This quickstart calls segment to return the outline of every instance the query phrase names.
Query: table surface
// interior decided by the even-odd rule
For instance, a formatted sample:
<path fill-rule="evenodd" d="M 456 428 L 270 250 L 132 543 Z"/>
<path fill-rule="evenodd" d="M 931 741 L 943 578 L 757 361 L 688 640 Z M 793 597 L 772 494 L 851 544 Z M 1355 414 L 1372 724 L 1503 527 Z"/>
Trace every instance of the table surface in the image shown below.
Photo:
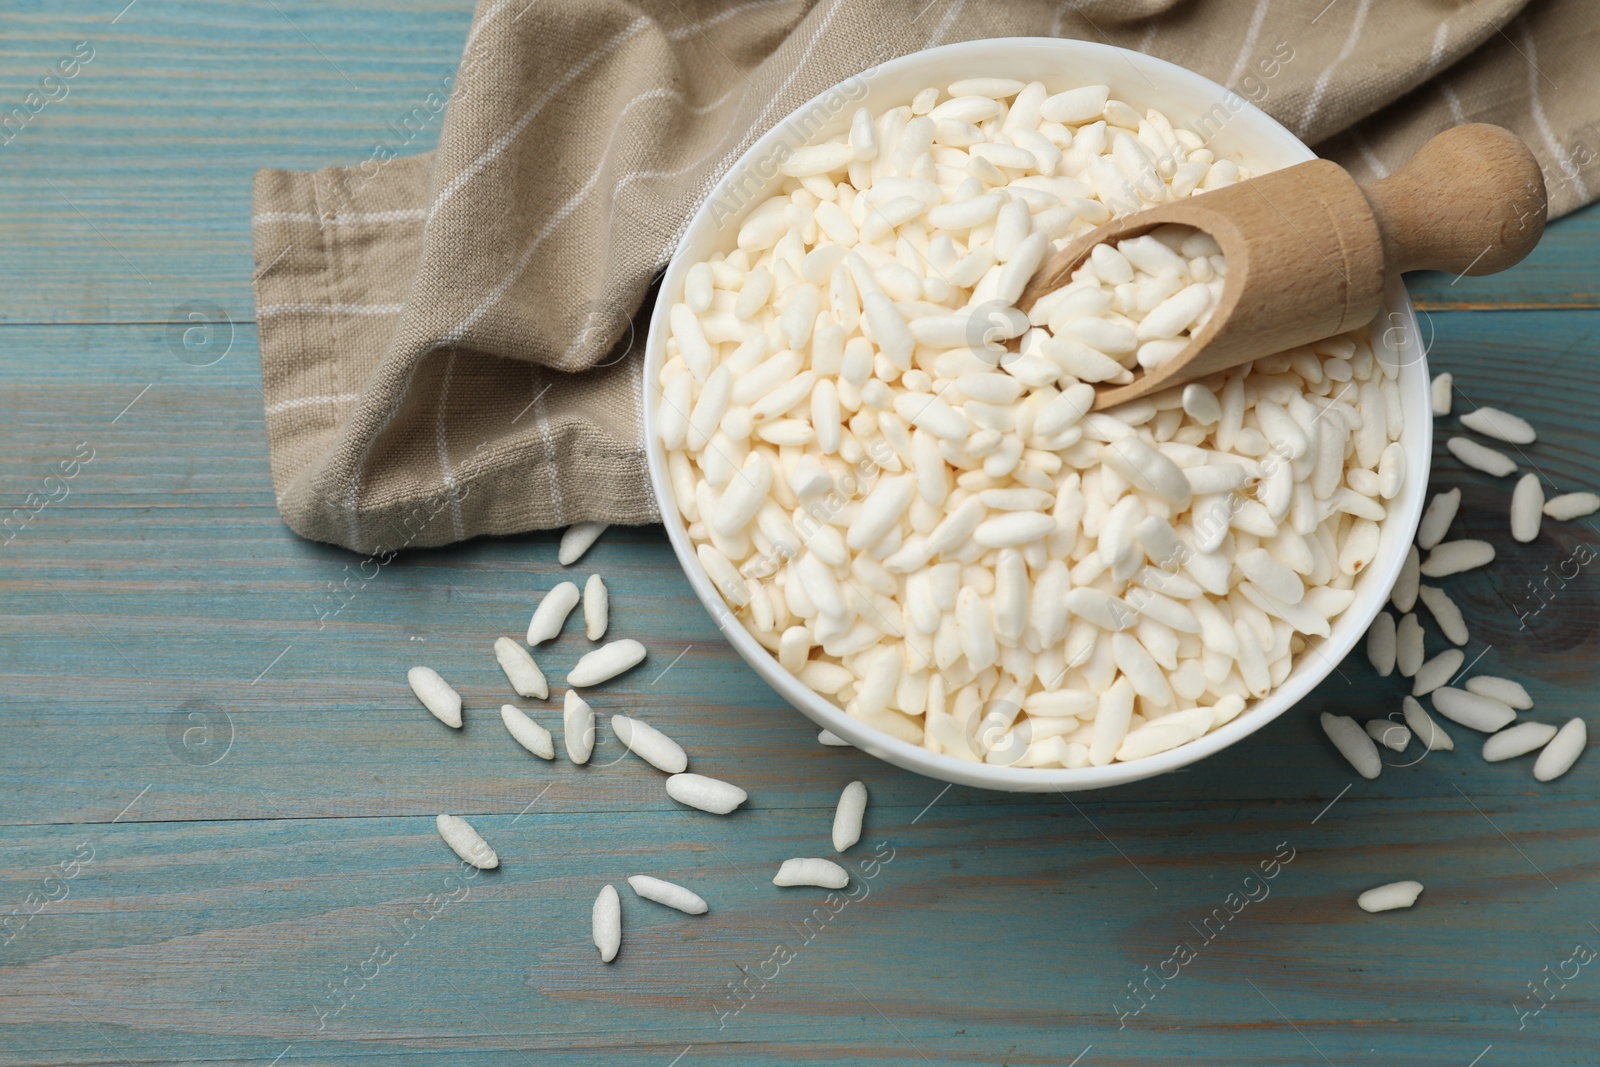
<path fill-rule="evenodd" d="M 693 598 L 659 528 L 612 529 L 576 569 L 606 576 L 614 631 L 650 646 L 648 666 L 597 693 L 599 711 L 636 710 L 669 728 L 704 771 L 748 786 L 748 807 L 726 820 L 676 808 L 653 773 L 604 736 L 592 767 L 542 763 L 510 744 L 494 710 L 507 696 L 489 640 L 520 631 L 539 593 L 564 577 L 551 534 L 479 541 L 363 570 L 348 552 L 295 539 L 277 520 L 268 477 L 250 277 L 248 179 L 257 166 L 315 167 L 361 158 L 451 72 L 471 14 L 464 0 L 4 2 L 0 98 L 8 109 L 81 40 L 94 58 L 0 153 L 0 499 L 27 516 L 0 556 L 0 1064 L 549 1064 L 864 1064 L 1594 1064 L 1600 981 L 1574 946 L 1600 946 L 1600 765 L 1591 754 L 1560 782 L 1537 784 L 1526 758 L 1487 766 L 1462 728 L 1455 753 L 1395 756 L 1377 781 L 1359 780 L 1319 733 L 1318 710 L 1377 717 L 1399 707 L 1401 679 L 1377 679 L 1358 652 L 1299 707 L 1225 753 L 1161 779 L 1088 795 L 1008 796 L 943 785 L 831 747 L 737 660 Z M 1492 402 L 1529 417 L 1542 436 L 1519 458 L 1558 491 L 1597 487 L 1595 388 L 1585 376 L 1600 324 L 1600 211 L 1561 221 L 1526 265 L 1493 279 L 1412 278 L 1436 366 L 1455 371 L 1460 408 Z M 1465 490 L 1459 532 L 1494 542 L 1502 561 L 1446 583 L 1472 626 L 1469 660 L 1527 684 L 1543 720 L 1590 714 L 1599 648 L 1591 525 L 1548 522 L 1536 543 L 1515 546 L 1505 528 L 1509 483 L 1466 471 L 1441 449 L 1434 478 Z M 831 853 L 827 829 L 839 788 L 859 777 L 873 794 L 850 902 L 818 911 L 821 894 L 769 884 L 783 857 Z M 713 904 L 707 917 L 686 917 L 625 895 L 625 948 L 603 967 L 589 939 L 589 909 L 599 887 L 643 871 L 692 884 Z M 433 830 L 438 811 L 468 814 L 506 860 L 500 870 L 467 879 Z M 467 727 L 449 732 L 421 712 L 404 681 L 412 664 L 430 663 L 463 690 Z M 1370 916 L 1353 905 L 1361 889 L 1406 877 L 1428 887 L 1415 909 Z M 541 659 L 558 676 L 587 645 L 571 628 Z M 184 341 L 178 323 L 196 307 L 232 320 Z M 1277 856 L 1269 883 L 1245 879 Z"/>

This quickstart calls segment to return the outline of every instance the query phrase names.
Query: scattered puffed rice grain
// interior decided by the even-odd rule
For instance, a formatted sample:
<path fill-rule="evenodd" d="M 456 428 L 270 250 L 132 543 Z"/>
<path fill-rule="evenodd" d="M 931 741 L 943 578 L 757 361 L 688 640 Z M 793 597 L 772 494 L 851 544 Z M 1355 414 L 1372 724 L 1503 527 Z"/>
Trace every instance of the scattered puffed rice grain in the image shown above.
<path fill-rule="evenodd" d="M 499 866 L 498 855 L 466 820 L 450 814 L 439 814 L 436 819 L 436 826 L 439 834 L 461 860 L 479 869 L 493 869 Z"/>
<path fill-rule="evenodd" d="M 668 778 L 665 787 L 669 796 L 683 804 L 716 814 L 728 814 L 748 800 L 748 793 L 741 788 L 724 781 L 693 773 L 679 773 Z"/>
<path fill-rule="evenodd" d="M 1437 578 L 1463 572 L 1485 565 L 1495 559 L 1495 550 L 1490 543 L 1478 540 L 1458 540 L 1437 545 L 1420 565 L 1420 575 Z"/>
<path fill-rule="evenodd" d="M 459 729 L 462 725 L 462 703 L 460 695 L 433 669 L 423 666 L 410 668 L 407 675 L 408 682 L 414 693 L 427 709 L 440 721 L 450 727 Z"/>
<path fill-rule="evenodd" d="M 1419 585 L 1419 598 L 1428 609 L 1444 634 L 1455 645 L 1465 645 L 1469 639 L 1469 633 L 1460 609 L 1443 590 L 1433 586 Z"/>
<path fill-rule="evenodd" d="M 1407 613 L 1400 620 L 1396 628 L 1396 662 L 1399 673 L 1404 677 L 1414 677 L 1422 665 L 1425 653 L 1424 634 L 1415 613 Z"/>
<path fill-rule="evenodd" d="M 813 886 L 831 889 L 842 889 L 848 885 L 849 877 L 844 868 L 831 860 L 820 858 L 793 858 L 784 861 L 773 881 L 775 885 L 783 887 L 802 886 Z"/>
<path fill-rule="evenodd" d="M 1433 415 L 1437 417 L 1447 416 L 1451 413 L 1453 376 L 1450 372 L 1446 372 L 1435 376 L 1430 383 L 1430 400 Z"/>
<path fill-rule="evenodd" d="M 1359 895 L 1357 903 L 1365 911 L 1372 913 L 1411 907 L 1424 888 L 1419 882 L 1407 880 L 1391 883 L 1368 890 Z"/>
<path fill-rule="evenodd" d="M 608 963 L 615 959 L 620 947 L 621 926 L 620 898 L 614 886 L 607 884 L 602 888 L 595 901 L 592 913 L 592 927 L 593 939 L 602 961 Z"/>
<path fill-rule="evenodd" d="M 1523 755 L 1543 747 L 1557 734 L 1558 730 L 1554 725 L 1530 721 L 1518 723 L 1488 737 L 1483 745 L 1482 758 L 1487 762 L 1497 762 Z"/>
<path fill-rule="evenodd" d="M 1496 477 L 1503 477 L 1515 472 L 1517 465 L 1514 460 L 1504 454 L 1464 437 L 1450 437 L 1446 443 L 1447 449 L 1464 465 Z"/>
<path fill-rule="evenodd" d="M 586 764 L 592 755 L 595 738 L 595 716 L 591 707 L 574 690 L 568 690 L 565 695 L 563 713 L 563 741 L 569 760 L 576 765 Z"/>
<path fill-rule="evenodd" d="M 597 641 L 604 637 L 608 624 L 609 614 L 607 589 L 599 574 L 593 574 L 586 581 L 583 592 L 583 608 L 586 627 L 586 635 L 590 641 Z"/>
<path fill-rule="evenodd" d="M 552 735 L 547 729 L 532 720 L 526 713 L 512 705 L 506 704 L 501 707 L 502 720 L 508 731 L 517 742 L 529 751 L 545 760 L 552 760 L 556 757 Z"/>
<path fill-rule="evenodd" d="M 1575 492 L 1556 496 L 1546 501 L 1542 509 L 1545 516 L 1558 521 L 1566 521 L 1591 514 L 1600 509 L 1600 495 L 1588 492 Z"/>
<path fill-rule="evenodd" d="M 1531 709 L 1534 705 L 1532 698 L 1521 684 L 1511 680 L 1494 676 L 1478 675 L 1466 680 L 1464 687 L 1470 692 L 1499 701 L 1514 709 L 1521 710 Z"/>
<path fill-rule="evenodd" d="M 665 734 L 641 720 L 620 714 L 612 716 L 611 723 L 614 734 L 625 747 L 653 766 L 669 774 L 683 773 L 689 763 L 683 748 Z"/>
<path fill-rule="evenodd" d="M 1417 545 L 1408 546 L 1407 555 L 1400 572 L 1391 591 L 1391 601 L 1401 614 L 1412 612 L 1416 602 L 1420 579 L 1420 554 Z"/>
<path fill-rule="evenodd" d="M 552 588 L 541 601 L 531 619 L 526 638 L 528 645 L 535 646 L 558 636 L 571 610 L 579 603 L 581 596 L 576 584 L 566 580 Z"/>
<path fill-rule="evenodd" d="M 1366 639 L 1366 654 L 1374 669 L 1380 677 L 1387 677 L 1394 671 L 1396 663 L 1396 626 L 1394 617 L 1385 611 L 1379 611 L 1368 631 Z"/>
<path fill-rule="evenodd" d="M 1453 751 L 1454 747 L 1453 741 L 1449 736 L 1427 713 L 1420 703 L 1412 696 L 1405 696 L 1402 701 L 1404 719 L 1411 732 L 1428 751 Z"/>
<path fill-rule="evenodd" d="M 521 645 L 510 638 L 500 637 L 494 642 L 494 651 L 498 662 L 515 692 L 520 696 L 527 698 L 547 699 L 549 691 L 545 676 L 529 652 Z"/>
<path fill-rule="evenodd" d="M 1413 678 L 1412 696 L 1421 696 L 1432 692 L 1443 686 L 1453 678 L 1464 662 L 1464 653 L 1459 649 L 1448 649 L 1423 663 L 1416 672 Z"/>
<path fill-rule="evenodd" d="M 1493 407 L 1481 407 L 1462 415 L 1459 420 L 1464 427 L 1489 437 L 1512 444 L 1524 445 L 1533 443 L 1536 439 L 1535 431 L 1531 425 L 1519 417 Z"/>
<path fill-rule="evenodd" d="M 1459 689 L 1444 687 L 1434 691 L 1432 695 L 1434 710 L 1452 721 L 1484 733 L 1494 733 L 1511 723 L 1516 717 L 1516 712 L 1503 703 Z"/>
<path fill-rule="evenodd" d="M 850 742 L 827 730 L 821 730 L 818 735 L 818 742 L 824 746 L 835 747 L 853 747 Z"/>
<path fill-rule="evenodd" d="M 593 522 L 580 522 L 567 528 L 563 533 L 558 550 L 558 560 L 561 565 L 568 566 L 578 561 L 594 543 L 607 527 L 607 523 Z"/>
<path fill-rule="evenodd" d="M 625 639 L 609 643 L 584 655 L 567 675 L 567 684 L 576 687 L 592 687 L 623 673 L 643 661 L 646 656 L 646 648 L 636 640 Z"/>
<path fill-rule="evenodd" d="M 702 897 L 683 886 L 648 875 L 634 875 L 627 879 L 630 886 L 638 896 L 676 909 L 690 915 L 706 914 L 709 905 Z"/>
<path fill-rule="evenodd" d="M 1513 491 L 1510 507 L 1510 526 L 1513 539 L 1521 543 L 1533 542 L 1537 537 L 1540 531 L 1544 501 L 1543 489 L 1537 474 L 1529 473 L 1519 479 Z"/>
<path fill-rule="evenodd" d="M 1433 495 L 1419 523 L 1416 543 L 1422 550 L 1430 550 L 1442 541 L 1458 511 L 1462 494 L 1459 487 Z"/>
<path fill-rule="evenodd" d="M 1534 777 L 1541 782 L 1552 780 L 1564 774 L 1571 768 L 1582 753 L 1586 745 L 1586 723 L 1580 718 L 1573 718 L 1563 725 L 1552 740 L 1548 742 L 1535 763 Z"/>
<path fill-rule="evenodd" d="M 1323 711 L 1320 716 L 1321 726 L 1338 751 L 1363 778 L 1376 779 L 1381 771 L 1382 761 L 1373 740 L 1355 720 L 1346 716 L 1336 716 Z"/>
<path fill-rule="evenodd" d="M 1387 719 L 1376 719 L 1365 722 L 1364 728 L 1368 735 L 1377 743 L 1397 752 L 1402 752 L 1410 742 L 1412 735 L 1410 729 L 1406 726 Z"/>
<path fill-rule="evenodd" d="M 865 785 L 859 781 L 852 781 L 843 790 L 837 805 L 832 828 L 832 841 L 837 852 L 843 853 L 859 841 L 868 795 Z"/>

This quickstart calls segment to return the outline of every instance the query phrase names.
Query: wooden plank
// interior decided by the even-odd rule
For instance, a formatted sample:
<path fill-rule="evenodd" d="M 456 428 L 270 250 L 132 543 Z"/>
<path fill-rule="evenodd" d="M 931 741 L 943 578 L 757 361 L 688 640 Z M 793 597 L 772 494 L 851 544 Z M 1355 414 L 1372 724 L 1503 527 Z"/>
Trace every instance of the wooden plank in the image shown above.
<path fill-rule="evenodd" d="M 1599 945 L 1590 908 L 1597 886 L 1593 804 L 1512 797 L 1471 805 L 1455 795 L 1400 805 L 1347 797 L 1314 824 L 1318 806 L 1294 802 L 1253 807 L 1090 802 L 1082 815 L 1063 805 L 969 809 L 874 805 L 867 838 L 849 857 L 854 899 L 817 910 L 826 893 L 770 886 L 774 865 L 787 855 L 829 853 L 825 812 L 789 809 L 742 812 L 732 818 L 668 811 L 490 815 L 475 821 L 505 857 L 501 870 L 467 878 L 423 817 L 34 827 L 8 834 L 0 849 L 4 897 L 18 900 L 74 855 L 82 863 L 7 947 L 0 982 L 0 1064 L 177 1063 L 459 1063 L 704 1064 L 756 1062 L 1014 1064 L 1253 1064 L 1330 1063 L 1465 1064 L 1492 1043 L 1501 1063 L 1589 1064 L 1600 1005 L 1595 984 L 1575 981 L 1520 1032 L 1512 1004 L 1579 942 Z M 690 918 L 624 894 L 624 947 L 615 965 L 601 965 L 589 939 L 589 908 L 599 886 L 643 870 L 684 881 L 709 898 L 711 913 Z M 1415 909 L 1372 917 L 1353 904 L 1361 889 L 1404 876 L 1428 886 Z M 1146 1008 L 1128 992 L 1151 975 Z M 1185 942 L 1196 957 L 1162 967 Z"/>
<path fill-rule="evenodd" d="M 253 318 L 249 224 L 251 176 L 261 166 L 303 169 L 361 162 L 381 144 L 404 154 L 432 148 L 441 122 L 431 112 L 411 121 L 415 134 L 402 125 L 453 74 L 471 18 L 471 0 L 414 0 L 329 4 L 306 0 L 239 0 L 222 5 L 194 0 L 142 0 L 111 22 L 126 0 L 75 0 L 47 6 L 8 4 L 0 101 L 17 104 L 82 39 L 95 54 L 67 84 L 67 96 L 47 105 L 0 153 L 0 236 L 8 252 L 0 264 L 0 322 L 167 321 L 175 308 L 196 299 L 214 302 L 240 322 Z"/>

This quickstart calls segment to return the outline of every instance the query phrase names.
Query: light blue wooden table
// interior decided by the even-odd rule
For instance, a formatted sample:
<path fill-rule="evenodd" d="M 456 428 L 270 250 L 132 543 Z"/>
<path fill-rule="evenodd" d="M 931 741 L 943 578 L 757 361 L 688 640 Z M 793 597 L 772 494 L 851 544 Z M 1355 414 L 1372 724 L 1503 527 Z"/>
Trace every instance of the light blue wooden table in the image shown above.
<path fill-rule="evenodd" d="M 1397 707 L 1401 688 L 1353 657 L 1304 705 L 1231 750 L 1177 775 L 1105 793 L 1017 798 L 951 788 L 815 742 L 815 731 L 741 665 L 691 596 L 659 529 L 612 530 L 583 562 L 610 582 L 614 628 L 651 645 L 651 663 L 596 699 L 602 710 L 638 709 L 670 727 L 703 769 L 749 786 L 749 807 L 726 821 L 678 809 L 607 736 L 591 768 L 536 762 L 507 741 L 495 710 L 506 695 L 488 641 L 520 631 L 538 594 L 561 578 L 551 535 L 528 536 L 408 554 L 335 599 L 356 561 L 343 551 L 294 539 L 277 521 L 268 478 L 250 285 L 248 177 L 257 166 L 313 167 L 360 158 L 452 70 L 470 15 L 464 0 L 6 3 L 0 3 L 0 99 L 9 109 L 82 40 L 94 56 L 0 151 L 0 497 L 23 513 L 0 557 L 0 1064 L 573 1065 L 836 1064 L 1590 1065 L 1598 1061 L 1600 973 L 1568 963 L 1578 943 L 1600 948 L 1600 764 L 1591 754 L 1563 781 L 1536 784 L 1526 759 L 1487 767 L 1470 744 L 1362 782 L 1330 749 L 1314 723 L 1323 708 L 1371 717 Z M 1559 223 L 1530 262 L 1492 280 L 1415 279 L 1436 364 L 1455 371 L 1462 397 L 1515 409 L 1541 429 L 1526 458 L 1559 489 L 1595 488 L 1600 212 Z M 1515 547 L 1504 528 L 1507 485 L 1461 469 L 1445 453 L 1435 478 L 1464 487 L 1463 534 L 1495 542 L 1503 562 L 1449 584 L 1467 614 L 1480 667 L 1525 681 L 1544 720 L 1591 714 L 1600 653 L 1599 576 L 1543 582 L 1598 535 L 1588 523 L 1548 524 L 1537 543 Z M 865 779 L 874 796 L 850 904 L 818 914 L 818 895 L 769 885 L 779 859 L 826 852 L 831 804 L 850 778 Z M 691 883 L 713 902 L 709 916 L 690 919 L 627 897 L 624 953 L 604 968 L 589 941 L 588 910 L 599 886 L 643 870 Z M 469 814 L 506 857 L 501 870 L 467 879 L 433 832 L 437 811 Z M 405 668 L 426 661 L 462 685 L 469 712 L 459 735 L 429 721 L 404 686 Z M 1428 886 L 1416 909 L 1369 917 L 1352 904 L 1359 890 L 1402 877 Z M 1229 910 L 1252 868 L 1278 857 L 1267 897 Z M 176 325 L 194 307 L 232 320 L 185 345 Z M 569 634 L 545 658 L 562 671 L 585 643 Z"/>

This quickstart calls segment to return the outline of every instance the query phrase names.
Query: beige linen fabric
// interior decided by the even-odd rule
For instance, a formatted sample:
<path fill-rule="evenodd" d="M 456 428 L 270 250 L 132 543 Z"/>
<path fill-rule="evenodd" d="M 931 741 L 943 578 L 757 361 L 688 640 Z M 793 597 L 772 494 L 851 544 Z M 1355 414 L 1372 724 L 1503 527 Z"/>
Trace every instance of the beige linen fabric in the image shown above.
<path fill-rule="evenodd" d="M 1541 158 L 1556 215 L 1591 200 L 1600 140 L 1600 25 L 1589 0 L 1076 0 L 1056 4 L 1021 0 L 742 0 L 481 0 L 455 77 L 414 111 L 416 124 L 445 112 L 437 151 L 403 158 L 381 145 L 359 164 L 314 172 L 260 171 L 254 185 L 255 285 L 272 474 L 282 518 L 301 536 L 375 552 L 593 520 L 640 524 L 657 518 L 641 447 L 641 353 L 653 278 L 667 263 L 683 223 L 744 148 L 803 101 L 881 60 L 936 45 L 990 36 L 1053 35 L 1104 41 L 1168 59 L 1220 81 L 1363 178 L 1387 174 L 1432 134 L 1462 121 L 1500 122 L 1520 134 Z"/>

